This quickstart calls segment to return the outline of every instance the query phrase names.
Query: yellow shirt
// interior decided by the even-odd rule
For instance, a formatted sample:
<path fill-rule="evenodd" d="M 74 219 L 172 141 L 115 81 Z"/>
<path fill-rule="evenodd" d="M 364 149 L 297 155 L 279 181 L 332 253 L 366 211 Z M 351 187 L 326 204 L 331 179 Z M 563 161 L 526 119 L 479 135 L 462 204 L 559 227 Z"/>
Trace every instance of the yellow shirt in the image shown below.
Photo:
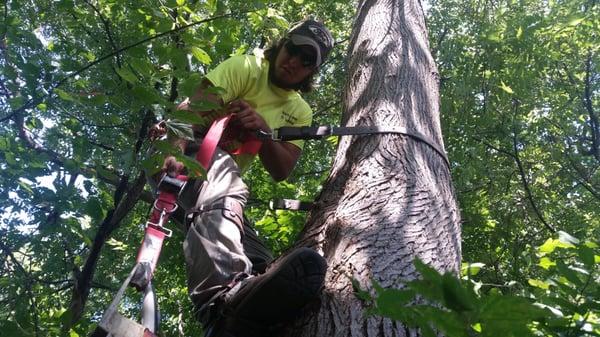
<path fill-rule="evenodd" d="M 296 91 L 282 89 L 270 83 L 268 74 L 269 68 L 269 63 L 266 59 L 252 55 L 241 55 L 232 57 L 221 63 L 205 76 L 212 84 L 225 90 L 221 97 L 225 103 L 238 99 L 242 99 L 249 103 L 264 119 L 271 130 L 284 126 L 309 126 L 312 121 L 312 111 L 310 107 Z M 243 154 L 235 157 L 241 171 L 245 170 L 253 160 L 255 156 Z M 289 141 L 302 149 L 303 140 Z"/>

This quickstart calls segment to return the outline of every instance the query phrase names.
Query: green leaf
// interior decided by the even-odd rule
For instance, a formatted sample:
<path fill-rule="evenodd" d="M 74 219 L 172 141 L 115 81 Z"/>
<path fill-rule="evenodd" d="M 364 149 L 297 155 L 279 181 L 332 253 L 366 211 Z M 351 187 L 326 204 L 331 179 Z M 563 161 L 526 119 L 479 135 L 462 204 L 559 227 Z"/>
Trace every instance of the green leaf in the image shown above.
<path fill-rule="evenodd" d="M 152 146 L 160 152 L 163 156 L 172 155 L 176 154 L 181 152 L 181 150 L 166 140 L 157 140 L 152 143 Z"/>
<path fill-rule="evenodd" d="M 547 270 L 552 266 L 554 266 L 557 264 L 549 258 L 547 257 L 542 257 L 539 262 L 538 265 Z"/>
<path fill-rule="evenodd" d="M 560 275 L 564 276 L 568 281 L 579 287 L 583 285 L 583 283 L 579 277 L 578 278 L 577 273 L 570 268 L 565 263 L 561 261 L 557 261 L 556 265 Z"/>
<path fill-rule="evenodd" d="M 578 254 L 581 260 L 587 268 L 592 268 L 595 262 L 594 255 L 594 250 L 586 246 L 582 246 L 578 247 Z"/>
<path fill-rule="evenodd" d="M 162 167 L 165 157 L 161 154 L 159 153 L 155 153 L 150 156 L 142 161 L 141 163 L 142 169 L 143 167 L 146 171 L 146 176 L 151 176 L 159 172 Z"/>
<path fill-rule="evenodd" d="M 576 26 L 578 25 L 585 20 L 585 17 L 580 17 L 578 18 L 574 18 L 569 21 L 568 21 L 567 25 L 570 26 Z"/>
<path fill-rule="evenodd" d="M 119 68 L 115 68 L 115 70 L 119 75 L 122 78 L 126 81 L 133 84 L 137 82 L 138 80 L 136 76 L 132 71 L 127 68 L 123 67 Z"/>
<path fill-rule="evenodd" d="M 375 303 L 378 312 L 383 315 L 390 318 L 399 317 L 403 317 L 405 313 L 406 304 L 413 300 L 416 294 L 413 290 L 407 289 L 399 290 L 401 289 L 385 289 L 381 288 L 377 290 L 377 295 Z"/>
<path fill-rule="evenodd" d="M 222 107 L 218 104 L 210 101 L 204 100 L 194 100 L 194 101 L 190 103 L 190 108 L 194 111 L 206 111 L 217 110 L 221 108 Z"/>
<path fill-rule="evenodd" d="M 188 126 L 190 132 L 192 132 L 190 125 L 192 124 L 199 125 L 208 125 L 210 121 L 209 122 L 208 118 L 201 117 L 197 114 L 189 111 L 177 110 L 169 114 L 168 116 L 176 120 L 171 121 L 167 121 L 167 126 L 172 125 L 177 128 L 177 125 L 184 124 Z"/>
<path fill-rule="evenodd" d="M 23 190 L 28 194 L 33 195 L 34 193 L 32 189 L 29 184 L 21 180 L 18 183 L 18 184 L 21 188 Z"/>
<path fill-rule="evenodd" d="M 221 87 L 211 85 L 204 89 L 204 91 L 207 93 L 211 93 L 220 96 L 226 94 L 227 90 Z"/>
<path fill-rule="evenodd" d="M 107 179 L 111 181 L 115 181 L 119 179 L 119 178 L 114 172 L 103 167 L 98 165 L 97 167 L 96 165 L 96 172 L 99 177 L 102 177 Z"/>
<path fill-rule="evenodd" d="M 128 246 L 128 245 L 121 241 L 117 240 L 113 238 L 109 238 L 111 239 L 106 240 L 106 244 L 110 246 L 111 246 L 112 250 L 119 251 L 123 251 L 127 250 Z"/>
<path fill-rule="evenodd" d="M 86 215 L 87 213 L 92 219 L 96 220 L 100 220 L 104 217 L 105 213 L 101 203 L 99 199 L 95 198 L 90 198 L 87 202 L 85 206 Z"/>
<path fill-rule="evenodd" d="M 54 91 L 62 100 L 69 101 L 75 101 L 75 99 L 70 94 L 63 90 L 56 88 L 58 89 L 54 89 Z"/>
<path fill-rule="evenodd" d="M 192 55 L 200 62 L 203 64 L 208 65 L 212 63 L 212 60 L 206 51 L 198 47 L 192 47 L 191 50 Z"/>
<path fill-rule="evenodd" d="M 159 97 L 156 91 L 152 89 L 148 88 L 144 86 L 137 85 L 132 88 L 132 90 L 133 96 L 137 99 L 143 102 L 148 105 L 155 103 Z"/>
<path fill-rule="evenodd" d="M 184 123 L 174 120 L 169 120 L 164 123 L 168 132 L 173 136 L 180 139 L 190 140 L 194 140 L 194 136 L 192 127 L 190 124 Z M 189 115 L 193 115 L 195 114 L 186 113 Z"/>
<path fill-rule="evenodd" d="M 505 295 L 491 295 L 483 300 L 483 305 L 481 308 L 480 318 L 483 320 L 481 322 L 485 330 L 486 324 L 493 322 L 506 324 L 510 322 L 514 324 L 526 324 L 533 320 L 539 320 L 545 318 L 548 314 L 546 311 L 533 304 L 530 300 L 521 297 Z"/>
<path fill-rule="evenodd" d="M 179 161 L 182 162 L 187 169 L 188 171 L 188 175 L 190 178 L 201 177 L 206 177 L 206 171 L 194 158 L 188 157 L 182 154 L 175 154 L 175 158 Z"/>
<path fill-rule="evenodd" d="M 359 281 L 355 278 L 349 276 L 353 290 L 356 297 L 362 301 L 367 302 L 368 302 L 372 301 L 372 298 L 369 292 L 361 288 Z"/>
<path fill-rule="evenodd" d="M 186 97 L 193 97 L 198 87 L 202 84 L 204 77 L 197 73 L 193 73 L 195 74 L 192 74 L 181 83 L 179 87 L 183 96 Z"/>
<path fill-rule="evenodd" d="M 569 247 L 575 247 L 573 246 L 579 244 L 580 241 L 578 239 L 563 231 L 560 231 L 558 232 L 559 236 L 559 241 L 565 244 L 569 245 Z"/>
<path fill-rule="evenodd" d="M 513 90 L 502 81 L 501 82 L 500 88 L 506 92 L 510 94 L 514 94 Z"/>
<path fill-rule="evenodd" d="M 459 279 L 448 273 L 445 273 L 442 278 L 442 288 L 444 300 L 444 305 L 450 309 L 459 312 L 475 310 L 476 305 L 476 299 L 474 295 L 461 284 Z"/>
<path fill-rule="evenodd" d="M 444 294 L 442 288 L 442 276 L 434 269 L 426 265 L 418 259 L 415 259 L 414 263 L 415 267 L 422 277 L 422 280 L 417 280 L 409 283 L 408 285 L 410 288 L 424 297 L 430 300 L 442 303 L 444 302 Z"/>
<path fill-rule="evenodd" d="M 478 274 L 482 267 L 486 266 L 485 265 L 484 263 L 475 263 L 463 262 L 461 265 L 461 275 L 466 276 L 474 276 Z"/>
<path fill-rule="evenodd" d="M 528 283 L 532 286 L 546 290 L 548 290 L 550 286 L 550 284 L 546 282 L 540 280 L 534 279 L 530 279 L 529 278 Z"/>
<path fill-rule="evenodd" d="M 551 253 L 557 248 L 572 248 L 576 247 L 573 244 L 564 242 L 558 239 L 555 239 L 549 238 L 543 245 L 538 248 L 538 251 L 542 253 Z"/>

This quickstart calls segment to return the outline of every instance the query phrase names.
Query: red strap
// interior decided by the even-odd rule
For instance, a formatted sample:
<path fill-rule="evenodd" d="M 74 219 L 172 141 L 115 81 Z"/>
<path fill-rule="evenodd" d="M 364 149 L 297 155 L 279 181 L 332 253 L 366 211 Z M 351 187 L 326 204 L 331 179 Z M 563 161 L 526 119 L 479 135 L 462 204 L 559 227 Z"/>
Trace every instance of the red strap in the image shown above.
<path fill-rule="evenodd" d="M 200 146 L 195 159 L 208 171 L 216 148 L 219 144 L 225 130 L 228 126 L 229 122 L 233 116 L 233 113 L 214 120 L 211 125 Z M 229 134 L 235 137 L 236 136 L 242 139 L 242 145 L 236 149 L 230 151 L 230 153 L 236 155 L 244 153 L 253 155 L 258 153 L 262 144 L 262 142 L 255 136 L 247 132 L 243 132 L 243 136 L 239 136 L 242 134 L 242 130 L 230 130 Z"/>
<path fill-rule="evenodd" d="M 155 201 L 154 206 L 152 213 L 150 217 L 150 222 L 158 225 L 163 209 L 166 213 L 163 219 L 163 224 L 167 222 L 169 215 L 176 207 L 177 195 L 163 191 L 160 191 L 158 197 Z"/>
<path fill-rule="evenodd" d="M 210 165 L 216 148 L 226 127 L 232 117 L 232 113 L 223 117 L 216 119 L 212 124 L 204 138 L 202 143 L 200 146 L 196 156 L 196 159 L 207 171 Z"/>
<path fill-rule="evenodd" d="M 151 267 L 151 274 L 152 276 L 156 267 L 162 246 L 166 233 L 153 227 L 148 226 L 145 231 L 145 235 L 136 260 L 139 263 L 144 262 L 148 262 Z"/>
<path fill-rule="evenodd" d="M 234 155 L 245 154 L 249 154 L 254 155 L 258 153 L 262 145 L 262 141 L 258 139 L 255 135 L 246 132 L 242 145 L 230 153 Z"/>

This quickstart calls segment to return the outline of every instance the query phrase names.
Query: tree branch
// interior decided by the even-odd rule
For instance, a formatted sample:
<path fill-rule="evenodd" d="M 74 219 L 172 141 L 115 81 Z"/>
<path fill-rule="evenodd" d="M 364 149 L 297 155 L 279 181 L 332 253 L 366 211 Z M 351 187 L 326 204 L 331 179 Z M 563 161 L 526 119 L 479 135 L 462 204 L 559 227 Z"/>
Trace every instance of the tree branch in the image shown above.
<path fill-rule="evenodd" d="M 146 180 L 143 172 L 141 172 L 136 179 L 132 186 L 126 193 L 124 197 L 115 209 L 110 210 L 103 221 L 100 225 L 94 239 L 91 250 L 81 271 L 74 270 L 75 283 L 69 308 L 71 315 L 71 321 L 62 327 L 67 331 L 81 318 L 86 304 L 96 268 L 97 263 L 100 257 L 101 250 L 105 242 L 120 224 L 122 220 L 133 208 L 142 194 Z"/>
<path fill-rule="evenodd" d="M 516 133 L 516 129 L 513 135 L 513 153 L 507 151 L 497 147 L 483 140 L 476 137 L 471 137 L 471 138 L 480 142 L 500 153 L 507 155 L 515 161 L 520 177 L 520 179 L 525 190 L 527 198 L 537 216 L 547 229 L 553 233 L 557 232 L 545 219 L 538 208 L 535 202 L 527 180 L 524 168 L 520 159 L 519 154 Z"/>
<path fill-rule="evenodd" d="M 53 85 L 49 89 L 45 95 L 38 97 L 29 99 L 25 104 L 13 111 L 10 115 L 20 114 L 26 110 L 43 102 L 47 98 L 53 95 L 54 90 L 66 83 L 71 79 L 79 75 L 94 66 L 114 56 L 127 50 L 164 36 L 170 34 L 181 31 L 196 25 L 228 17 L 251 13 L 255 11 L 248 11 L 237 13 L 231 13 L 219 15 L 214 17 L 196 21 L 191 23 L 165 32 L 159 33 L 127 46 L 120 48 L 113 52 L 99 58 L 76 71 L 68 75 Z"/>
<path fill-rule="evenodd" d="M 80 167 L 76 169 L 68 169 L 65 164 L 66 159 L 59 154 L 42 146 L 34 141 L 30 134 L 24 125 L 24 119 L 19 113 L 12 117 L 17 125 L 19 137 L 25 144 L 29 148 L 39 153 L 47 155 L 51 162 L 63 168 L 73 175 L 81 174 L 87 177 L 95 177 L 102 181 L 115 187 L 119 185 L 121 178 L 117 172 L 111 172 L 115 176 L 107 176 L 103 175 L 95 169 L 87 167 Z M 154 203 L 154 198 L 149 191 L 141 194 L 141 199 L 149 203 Z"/>
<path fill-rule="evenodd" d="M 600 123 L 598 117 L 595 112 L 593 107 L 592 98 L 592 92 L 591 79 L 593 70 L 592 69 L 592 52 L 589 50 L 585 68 L 586 69 L 585 80 L 585 87 L 584 91 L 583 100 L 584 106 L 590 118 L 591 139 L 592 141 L 591 148 L 591 152 L 594 157 L 600 162 Z"/>
<path fill-rule="evenodd" d="M 534 211 L 538 218 L 550 232 L 555 233 L 556 231 L 545 219 L 541 213 L 534 199 L 528 182 L 526 176 L 524 168 L 520 159 L 519 154 L 517 136 L 516 130 L 513 130 L 513 147 L 514 155 L 513 157 L 517 165 L 518 170 L 520 175 L 521 181 L 525 190 L 527 197 Z M 517 104 L 514 108 L 516 109 Z"/>
<path fill-rule="evenodd" d="M 118 49 L 115 43 L 110 29 L 110 25 L 108 21 L 104 17 L 95 5 L 90 2 L 92 1 L 86 0 L 85 1 L 95 12 L 99 17 L 103 25 L 109 41 L 110 46 L 111 45 L 113 52 L 117 51 Z M 118 67 L 120 68 L 122 67 L 121 62 L 120 55 L 121 54 L 117 53 L 115 55 Z"/>

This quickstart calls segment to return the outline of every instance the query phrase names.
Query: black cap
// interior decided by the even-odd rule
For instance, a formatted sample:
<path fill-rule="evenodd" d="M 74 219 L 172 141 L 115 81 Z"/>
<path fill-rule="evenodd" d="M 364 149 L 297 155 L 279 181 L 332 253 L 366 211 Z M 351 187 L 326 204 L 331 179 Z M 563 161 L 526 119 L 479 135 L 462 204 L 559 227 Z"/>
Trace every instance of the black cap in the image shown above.
<path fill-rule="evenodd" d="M 308 45 L 312 47 L 316 50 L 316 66 L 321 65 L 333 47 L 334 40 L 330 32 L 322 23 L 312 20 L 306 20 L 291 28 L 288 34 L 288 38 L 296 45 Z"/>

